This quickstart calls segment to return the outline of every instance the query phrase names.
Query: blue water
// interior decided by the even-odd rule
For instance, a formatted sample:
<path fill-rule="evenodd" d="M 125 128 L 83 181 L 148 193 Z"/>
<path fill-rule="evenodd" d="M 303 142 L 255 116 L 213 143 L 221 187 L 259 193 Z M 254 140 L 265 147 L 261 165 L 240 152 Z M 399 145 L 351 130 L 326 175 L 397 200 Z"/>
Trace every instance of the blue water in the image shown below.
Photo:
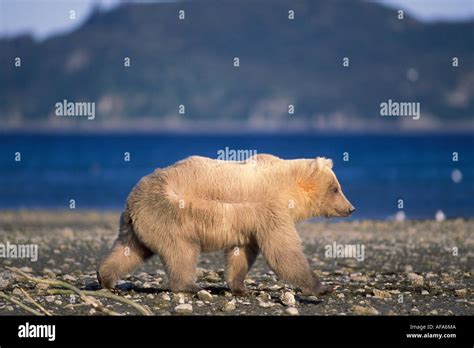
<path fill-rule="evenodd" d="M 398 199 L 404 199 L 404 211 L 408 219 L 433 218 L 437 210 L 442 210 L 449 217 L 474 217 L 474 153 L 474 137 L 469 135 L 376 136 L 372 135 L 121 135 L 24 135 L 0 135 L 0 209 L 37 208 L 69 208 L 69 199 L 75 199 L 77 209 L 122 209 L 129 192 L 141 177 L 148 174 L 158 167 L 163 167 L 191 155 L 199 155 L 217 158 L 217 151 L 226 148 L 255 150 L 259 153 L 269 153 L 285 158 L 310 158 L 320 155 L 334 159 L 334 168 L 346 195 L 357 208 L 354 218 L 377 218 L 384 219 L 396 213 Z M 450 175 L 455 168 L 462 172 L 462 182 L 454 183 Z M 123 161 L 124 152 L 131 152 L 131 162 Z M 459 152 L 459 162 L 452 162 L 452 152 Z M 14 162 L 15 151 L 21 153 L 21 162 Z M 349 152 L 350 160 L 346 163 L 342 157 L 344 152 Z"/>

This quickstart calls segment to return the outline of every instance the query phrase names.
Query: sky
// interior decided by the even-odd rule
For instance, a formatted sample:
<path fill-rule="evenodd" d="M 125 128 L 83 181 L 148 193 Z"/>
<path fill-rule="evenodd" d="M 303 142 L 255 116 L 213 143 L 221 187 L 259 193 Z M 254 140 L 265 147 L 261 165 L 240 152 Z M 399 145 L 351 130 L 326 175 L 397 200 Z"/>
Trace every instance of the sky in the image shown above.
<path fill-rule="evenodd" d="M 20 34 L 31 33 L 35 38 L 40 40 L 53 35 L 70 31 L 81 25 L 88 16 L 95 4 L 105 10 L 118 5 L 119 0 L 0 0 L 0 37 L 12 37 Z M 418 19 L 424 21 L 451 21 L 470 20 L 474 19 L 474 0 L 367 0 L 377 2 L 396 9 L 401 9 Z M 71 9 L 75 10 L 75 18 L 70 18 Z"/>

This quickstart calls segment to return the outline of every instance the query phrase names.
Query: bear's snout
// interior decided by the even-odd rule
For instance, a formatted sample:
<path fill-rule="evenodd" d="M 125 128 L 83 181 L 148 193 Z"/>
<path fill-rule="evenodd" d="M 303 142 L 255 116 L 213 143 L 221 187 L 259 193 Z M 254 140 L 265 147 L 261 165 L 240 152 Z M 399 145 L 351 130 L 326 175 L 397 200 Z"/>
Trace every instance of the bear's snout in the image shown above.
<path fill-rule="evenodd" d="M 351 206 L 348 210 L 348 215 L 352 214 L 356 209 L 352 204 Z"/>

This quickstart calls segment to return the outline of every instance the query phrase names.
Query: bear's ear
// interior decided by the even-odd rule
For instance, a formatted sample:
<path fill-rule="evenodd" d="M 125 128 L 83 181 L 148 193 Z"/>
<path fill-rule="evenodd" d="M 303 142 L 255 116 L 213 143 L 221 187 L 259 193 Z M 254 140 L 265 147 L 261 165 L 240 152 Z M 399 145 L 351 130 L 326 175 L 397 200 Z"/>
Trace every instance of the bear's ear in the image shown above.
<path fill-rule="evenodd" d="M 311 165 L 314 171 L 318 172 L 322 170 L 326 167 L 327 167 L 330 169 L 334 168 L 333 167 L 333 161 L 330 159 L 329 159 L 322 157 L 317 157 L 316 159 L 312 161 Z"/>

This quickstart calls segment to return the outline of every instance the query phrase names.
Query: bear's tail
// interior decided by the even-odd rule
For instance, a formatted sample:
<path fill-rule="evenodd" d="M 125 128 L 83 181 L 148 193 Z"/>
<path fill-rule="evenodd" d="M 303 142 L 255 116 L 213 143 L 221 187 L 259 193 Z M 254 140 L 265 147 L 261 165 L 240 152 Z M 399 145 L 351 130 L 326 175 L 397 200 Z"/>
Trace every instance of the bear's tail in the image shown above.
<path fill-rule="evenodd" d="M 153 255 L 153 252 L 146 247 L 138 238 L 134 230 L 131 218 L 127 210 L 121 214 L 119 233 L 110 253 L 100 264 L 97 272 L 97 276 L 100 286 L 107 288 L 113 288 L 117 281 L 124 275 L 129 273 Z"/>

